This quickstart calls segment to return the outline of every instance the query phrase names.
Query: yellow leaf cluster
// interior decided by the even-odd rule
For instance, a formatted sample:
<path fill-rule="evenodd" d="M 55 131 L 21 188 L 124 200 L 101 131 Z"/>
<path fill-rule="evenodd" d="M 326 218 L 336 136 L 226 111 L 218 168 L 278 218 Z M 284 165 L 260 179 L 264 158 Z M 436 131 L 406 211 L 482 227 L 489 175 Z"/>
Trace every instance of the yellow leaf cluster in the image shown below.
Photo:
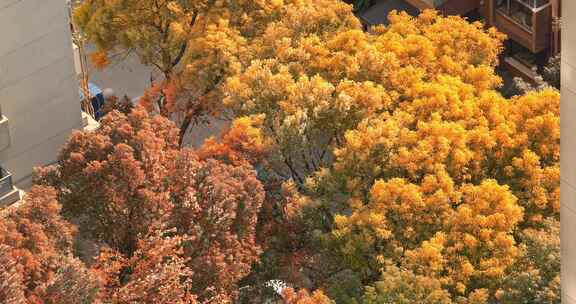
<path fill-rule="evenodd" d="M 389 26 L 373 28 L 373 34 L 366 34 L 347 22 L 345 17 L 330 14 L 339 9 L 332 7 L 322 12 L 304 5 L 300 11 L 291 10 L 300 4 L 290 3 L 284 20 L 266 25 L 261 37 L 246 41 L 247 55 L 238 61 L 242 71 L 227 78 L 220 90 L 224 105 L 238 115 L 265 114 L 261 134 L 273 143 L 268 164 L 282 177 L 307 185 L 307 189 L 341 212 L 334 216 L 335 228 L 329 233 L 347 266 L 368 276 L 376 275 L 389 261 L 416 274 L 435 281 L 457 301 L 464 303 L 484 303 L 495 294 L 497 283 L 518 259 L 520 249 L 514 232 L 522 227 L 538 225 L 547 217 L 557 217 L 559 196 L 559 94 L 553 91 L 535 92 L 508 100 L 494 90 L 502 82 L 494 72 L 504 35 L 458 17 L 442 17 L 430 10 L 415 18 L 402 13 L 391 13 Z M 339 191 L 345 199 L 333 199 Z M 320 20 L 314 25 L 311 16 Z"/>
<path fill-rule="evenodd" d="M 374 265 L 382 265 L 375 260 L 382 255 L 396 263 L 400 263 L 416 273 L 441 280 L 443 286 L 469 297 L 469 303 L 485 303 L 485 298 L 495 296 L 493 287 L 517 261 L 519 249 L 514 233 L 521 226 L 537 225 L 547 218 L 559 216 L 559 132 L 558 93 L 550 91 L 534 93 L 508 101 L 495 93 L 487 92 L 478 95 L 469 90 L 467 85 L 450 77 L 422 85 L 412 101 L 400 104 L 393 114 L 383 114 L 361 122 L 355 130 L 348 131 L 345 136 L 345 144 L 334 152 L 336 159 L 332 172 L 320 179 L 344 177 L 350 181 L 341 186 L 354 197 L 350 202 L 351 215 L 338 217 L 334 234 L 346 250 L 342 252 L 351 259 L 374 256 Z M 356 265 L 365 271 L 373 267 L 369 261 Z M 488 288 L 481 292 L 476 288 Z"/>

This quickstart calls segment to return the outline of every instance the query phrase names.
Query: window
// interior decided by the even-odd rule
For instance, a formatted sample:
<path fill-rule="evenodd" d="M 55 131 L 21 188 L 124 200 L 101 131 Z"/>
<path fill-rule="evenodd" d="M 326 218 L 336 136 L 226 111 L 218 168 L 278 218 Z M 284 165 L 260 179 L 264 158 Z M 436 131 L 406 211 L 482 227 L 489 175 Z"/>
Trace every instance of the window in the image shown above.
<path fill-rule="evenodd" d="M 498 12 L 506 16 L 517 24 L 525 30 L 531 33 L 535 30 L 533 29 L 534 23 L 534 15 L 549 4 L 549 0 L 496 0 L 496 8 Z"/>

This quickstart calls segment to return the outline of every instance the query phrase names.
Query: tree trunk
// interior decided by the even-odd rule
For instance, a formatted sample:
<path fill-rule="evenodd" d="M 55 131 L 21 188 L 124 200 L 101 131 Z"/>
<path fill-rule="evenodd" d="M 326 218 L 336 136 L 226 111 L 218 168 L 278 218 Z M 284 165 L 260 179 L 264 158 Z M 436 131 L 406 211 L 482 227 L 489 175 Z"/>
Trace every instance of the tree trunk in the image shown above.
<path fill-rule="evenodd" d="M 182 148 L 183 146 L 183 142 L 186 132 L 190 126 L 192 122 L 192 115 L 186 115 L 186 116 L 180 127 L 179 138 L 179 147 Z"/>

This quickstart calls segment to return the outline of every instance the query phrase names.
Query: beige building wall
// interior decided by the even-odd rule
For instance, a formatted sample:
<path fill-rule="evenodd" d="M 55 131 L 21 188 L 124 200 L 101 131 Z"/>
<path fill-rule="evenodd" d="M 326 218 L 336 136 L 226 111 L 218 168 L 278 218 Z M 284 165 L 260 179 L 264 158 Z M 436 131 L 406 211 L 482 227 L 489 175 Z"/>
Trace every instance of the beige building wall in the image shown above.
<path fill-rule="evenodd" d="M 66 0 L 0 0 L 0 105 L 3 116 L 7 119 L 7 123 L 0 123 L 0 165 L 12 172 L 14 183 L 25 187 L 31 175 L 33 166 L 48 164 L 55 160 L 58 150 L 73 130 L 82 128 L 82 119 L 69 30 Z"/>
<path fill-rule="evenodd" d="M 562 254 L 562 292 L 563 296 L 562 303 L 569 304 L 576 304 L 576 0 L 564 0 L 562 4 L 562 59 L 561 122 L 561 228 Z"/>

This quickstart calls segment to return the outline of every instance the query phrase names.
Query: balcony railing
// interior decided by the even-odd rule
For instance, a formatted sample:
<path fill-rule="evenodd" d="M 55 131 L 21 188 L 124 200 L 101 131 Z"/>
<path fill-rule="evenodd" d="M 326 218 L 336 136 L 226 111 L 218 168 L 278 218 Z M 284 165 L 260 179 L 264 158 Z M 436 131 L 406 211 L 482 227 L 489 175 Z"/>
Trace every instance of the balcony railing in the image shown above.
<path fill-rule="evenodd" d="M 14 188 L 13 187 L 12 178 L 12 174 L 6 170 L 4 168 L 0 167 L 0 197 L 2 197 L 7 194 L 12 192 Z"/>

